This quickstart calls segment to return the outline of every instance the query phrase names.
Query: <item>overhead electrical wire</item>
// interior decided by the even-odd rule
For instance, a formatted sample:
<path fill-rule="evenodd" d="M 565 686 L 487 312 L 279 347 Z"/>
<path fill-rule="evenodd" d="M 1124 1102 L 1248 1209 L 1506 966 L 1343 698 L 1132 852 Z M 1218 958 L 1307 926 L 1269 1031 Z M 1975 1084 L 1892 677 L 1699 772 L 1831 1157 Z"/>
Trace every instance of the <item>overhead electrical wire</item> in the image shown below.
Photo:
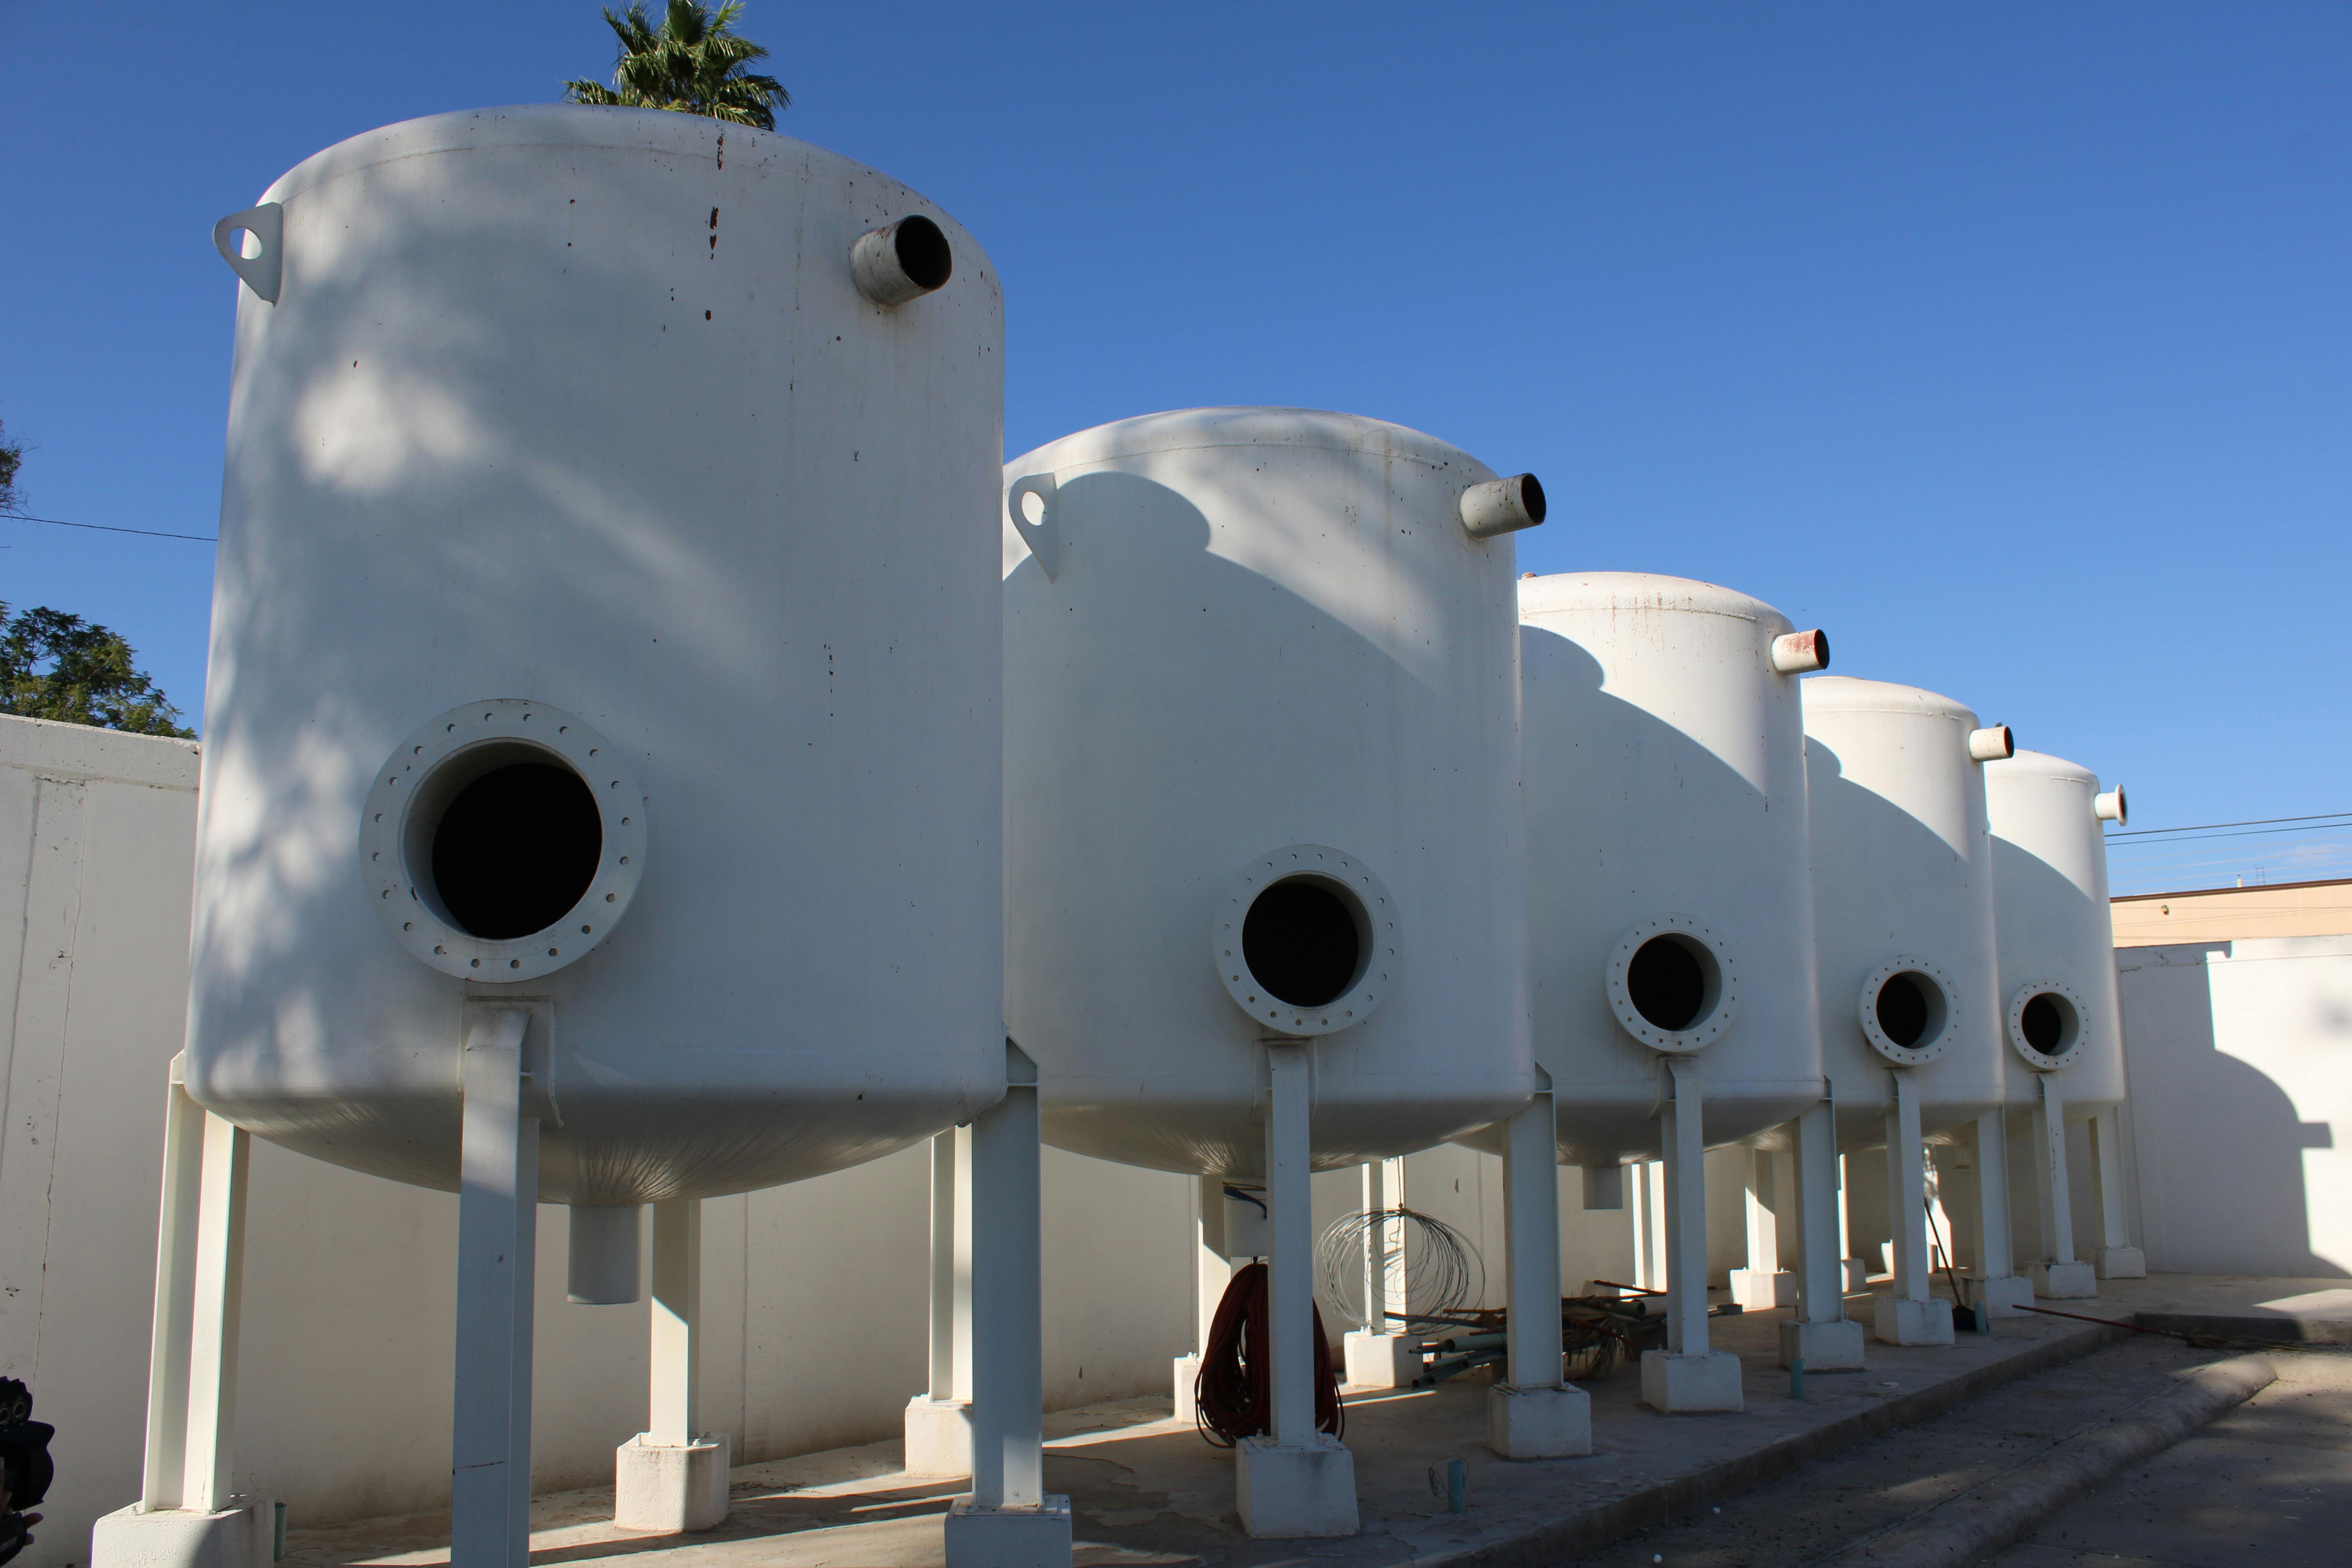
<path fill-rule="evenodd" d="M 39 523 L 70 527 L 83 530 L 218 543 L 217 537 L 145 530 L 110 525 L 101 525 L 38 517 L 15 512 L 0 512 L 0 520 Z"/>

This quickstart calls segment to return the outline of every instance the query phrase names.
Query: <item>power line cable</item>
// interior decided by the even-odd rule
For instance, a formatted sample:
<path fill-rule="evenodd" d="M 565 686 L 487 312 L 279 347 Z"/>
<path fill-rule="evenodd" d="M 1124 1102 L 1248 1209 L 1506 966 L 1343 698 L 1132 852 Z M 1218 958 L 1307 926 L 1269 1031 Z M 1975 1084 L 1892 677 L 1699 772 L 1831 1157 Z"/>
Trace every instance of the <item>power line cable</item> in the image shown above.
<path fill-rule="evenodd" d="M 2186 826 L 2178 827 L 2136 830 L 2111 833 L 2105 836 L 2110 842 L 2120 839 L 2208 831 L 2216 829 L 2257 827 L 2277 823 L 2306 823 L 2352 817 L 2352 812 L 2340 811 L 2310 816 Z"/>
<path fill-rule="evenodd" d="M 71 527 L 86 530 L 217 543 L 217 536 L 206 536 L 144 530 L 43 518 L 11 512 L 0 512 L 0 519 Z"/>

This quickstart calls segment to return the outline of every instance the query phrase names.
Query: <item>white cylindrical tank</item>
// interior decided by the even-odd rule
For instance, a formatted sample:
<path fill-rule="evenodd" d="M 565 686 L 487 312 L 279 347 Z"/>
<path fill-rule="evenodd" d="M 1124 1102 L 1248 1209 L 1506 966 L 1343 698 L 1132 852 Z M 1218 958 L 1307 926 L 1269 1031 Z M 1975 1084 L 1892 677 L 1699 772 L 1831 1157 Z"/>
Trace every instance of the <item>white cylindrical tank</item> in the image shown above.
<path fill-rule="evenodd" d="M 435 116 L 354 137 L 301 163 L 215 236 L 250 287 L 241 290 L 208 689 L 186 1083 L 205 1106 L 301 1152 L 412 1184 L 458 1184 L 461 1036 L 469 1000 L 530 1004 L 530 1094 L 551 1104 L 541 1159 L 542 1198 L 591 1206 L 715 1194 L 795 1180 L 878 1156 L 967 1118 L 1001 1096 L 1000 606 L 987 556 L 1001 459 L 1001 296 L 985 255 L 953 220 L 889 177 L 798 141 L 681 113 L 551 106 Z"/>
<path fill-rule="evenodd" d="M 1313 1039 L 1312 1159 L 1325 1169 L 1423 1148 L 1496 1119 L 1529 1096 L 1526 912 L 1511 528 L 1541 518 L 1541 493 L 1427 436 L 1367 418 L 1298 410 L 1233 407 L 1146 416 L 1070 436 L 1008 464 L 1004 545 L 1007 1018 L 1012 1037 L 1039 1062 L 1046 1140 L 1086 1154 L 1173 1171 L 1254 1177 L 1261 1172 L 1268 1036 Z"/>
<path fill-rule="evenodd" d="M 1660 1157 L 1659 1058 L 1689 1055 L 1699 1066 L 1706 1142 L 1727 1145 L 1786 1121 L 1822 1096 L 1808 854 L 1803 731 L 1797 673 L 1826 662 L 1826 643 L 1758 599 L 1706 583 L 1642 574 L 1591 573 L 1525 579 L 1518 585 L 1531 900 L 1535 1056 L 1553 1077 L 1560 1161 L 1591 1167 Z M 1499 1153 L 1503 1129 L 1490 1128 L 1469 1141 Z"/>
<path fill-rule="evenodd" d="M 2035 1102 L 2035 1079 L 2043 1073 L 2057 1073 L 2069 1121 L 2086 1121 L 2125 1099 L 2124 1058 L 2102 820 L 2122 818 L 2122 793 L 2102 793 L 2096 775 L 2074 763 L 2039 752 L 2023 752 L 1984 766 L 1995 893 L 2002 1052 L 2009 1105 L 2022 1109 Z"/>
<path fill-rule="evenodd" d="M 1947 1132 L 2000 1104 L 2002 1084 L 1990 843 L 1980 762 L 2006 749 L 2005 731 L 1980 727 L 1975 713 L 1952 700 L 1910 686 L 1822 675 L 1801 682 L 1824 1067 L 1831 1083 L 1843 1149 L 1863 1149 L 1884 1143 L 1892 1066 L 1914 1070 L 1923 1133 Z"/>

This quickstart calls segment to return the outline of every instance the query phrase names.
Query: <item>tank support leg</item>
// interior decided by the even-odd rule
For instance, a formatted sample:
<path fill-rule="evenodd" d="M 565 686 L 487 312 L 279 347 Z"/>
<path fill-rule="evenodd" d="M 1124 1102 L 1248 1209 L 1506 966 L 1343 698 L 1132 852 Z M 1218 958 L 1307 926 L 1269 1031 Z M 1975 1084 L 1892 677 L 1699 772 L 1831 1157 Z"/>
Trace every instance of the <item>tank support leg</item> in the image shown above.
<path fill-rule="evenodd" d="M 175 1057 L 167 1083 L 163 1182 L 141 1502 L 99 1519 L 91 1534 L 94 1568 L 123 1568 L 161 1562 L 241 1563 L 266 1559 L 274 1533 L 274 1502 L 267 1498 L 233 1494 L 233 1449 L 250 1141 L 246 1131 L 205 1111 L 186 1093 Z"/>
<path fill-rule="evenodd" d="M 1488 1444 L 1507 1459 L 1548 1458 L 1591 1453 L 1590 1400 L 1585 1392 L 1564 1384 L 1559 1199 L 1558 1126 L 1551 1077 L 1538 1065 L 1536 1094 L 1509 1120 L 1503 1171 L 1508 1284 L 1507 1381 L 1490 1387 L 1487 1412 Z"/>
<path fill-rule="evenodd" d="M 1659 1060 L 1668 1342 L 1665 1350 L 1645 1352 L 1640 1360 L 1643 1401 L 1668 1413 L 1738 1411 L 1745 1407 L 1739 1358 L 1730 1352 L 1712 1352 L 1708 1342 L 1703 1126 L 1700 1071 L 1696 1060 L 1667 1056 Z"/>
<path fill-rule="evenodd" d="M 1236 1448 L 1236 1503 L 1245 1531 L 1253 1537 L 1278 1539 L 1352 1535 L 1359 1527 L 1352 1457 L 1338 1440 L 1318 1430 L 1313 1289 L 1314 1242 L 1310 1184 L 1310 1046 L 1301 1039 L 1267 1039 L 1271 1093 L 1265 1125 L 1265 1199 L 1268 1210 L 1269 1433 L 1243 1439 Z"/>
<path fill-rule="evenodd" d="M 1799 1240 L 1799 1301 L 1790 1320 L 1780 1324 L 1780 1364 L 1792 1367 L 1800 1359 L 1808 1372 L 1859 1371 L 1864 1365 L 1864 1329 L 1844 1318 L 1844 1242 L 1833 1100 L 1826 1097 L 1797 1118 L 1793 1170 L 1793 1205 Z"/>
<path fill-rule="evenodd" d="M 909 1476 L 948 1478 L 971 1474 L 971 1128 L 968 1125 L 936 1133 L 930 1142 L 930 1235 L 928 1378 L 926 1393 L 911 1399 L 905 1415 L 904 1458 Z"/>
<path fill-rule="evenodd" d="M 1997 1317 L 2020 1316 L 2020 1308 L 2032 1305 L 2032 1283 L 2016 1274 L 2011 1219 L 2008 1142 L 2005 1111 L 1995 1110 L 1978 1118 L 1974 1129 L 1979 1219 L 1977 1240 L 1977 1285 L 1990 1316 Z"/>
<path fill-rule="evenodd" d="M 535 1231 L 541 1121 L 524 1104 L 522 1049 L 530 1015 L 522 1009 L 485 1009 L 470 1018 L 465 1043 L 453 1458 L 451 1568 L 528 1568 Z"/>
<path fill-rule="evenodd" d="M 616 1451 L 614 1523 L 624 1529 L 665 1532 L 704 1531 L 724 1522 L 730 1509 L 730 1435 L 702 1432 L 699 1394 L 700 1336 L 701 1207 L 698 1199 L 670 1199 L 654 1204 L 648 1428 Z"/>
<path fill-rule="evenodd" d="M 2125 1214 L 2121 1110 L 2112 1107 L 2096 1114 L 2089 1128 L 2095 1155 L 2095 1171 L 2102 1225 L 2102 1237 L 2095 1260 L 2099 1279 L 2143 1279 L 2147 1273 L 2144 1251 L 2128 1245 Z"/>
<path fill-rule="evenodd" d="M 2036 1295 L 2052 1299 L 2080 1299 L 2096 1296 L 2096 1274 L 2092 1265 L 2078 1261 L 2074 1246 L 2063 1093 L 2056 1074 L 2044 1073 L 2036 1075 L 2036 1095 L 2032 1113 L 2032 1131 L 2035 1142 L 2036 1196 L 2045 1258 L 2032 1268 L 2031 1276 Z"/>
<path fill-rule="evenodd" d="M 1763 1311 L 1795 1303 L 1799 1286 L 1792 1271 L 1783 1271 L 1780 1265 L 1781 1224 L 1788 1206 L 1783 1155 L 1778 1151 L 1751 1145 L 1745 1150 L 1747 1170 L 1743 1184 L 1745 1268 L 1731 1270 L 1729 1281 L 1732 1297 L 1747 1311 Z"/>
<path fill-rule="evenodd" d="M 1042 1474 L 1041 1159 L 1037 1072 L 1034 1062 L 1010 1040 L 1006 1041 L 1007 1095 L 975 1119 L 971 1128 L 971 1268 L 972 1491 L 955 1500 L 945 1525 L 947 1568 L 1066 1568 L 1073 1552 L 1069 1499 L 1044 1493 Z"/>
<path fill-rule="evenodd" d="M 1358 1329 L 1343 1335 L 1346 1383 L 1356 1387 L 1386 1388 L 1409 1386 L 1421 1371 L 1417 1336 L 1405 1332 L 1403 1323 L 1390 1315 L 1405 1311 L 1402 1243 L 1404 1221 L 1392 1213 L 1403 1205 L 1402 1158 L 1364 1163 L 1360 1168 L 1361 1212 L 1368 1215 L 1387 1215 L 1391 1217 L 1367 1221 L 1363 1233 L 1361 1265 L 1362 1311 Z"/>
<path fill-rule="evenodd" d="M 1933 1296 L 1929 1276 L 1924 1142 L 1915 1073 L 1910 1068 L 1891 1068 L 1892 1086 L 1884 1121 L 1894 1276 L 1889 1294 L 1874 1302 L 1874 1333 L 1882 1342 L 1901 1345 L 1953 1343 L 1954 1324 L 1950 1307 Z"/>

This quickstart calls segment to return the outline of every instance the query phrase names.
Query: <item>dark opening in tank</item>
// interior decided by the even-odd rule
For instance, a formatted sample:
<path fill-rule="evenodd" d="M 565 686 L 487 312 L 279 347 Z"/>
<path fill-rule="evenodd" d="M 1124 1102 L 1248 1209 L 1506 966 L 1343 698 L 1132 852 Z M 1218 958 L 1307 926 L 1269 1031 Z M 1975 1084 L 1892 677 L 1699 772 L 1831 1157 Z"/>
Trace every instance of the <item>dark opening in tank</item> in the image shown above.
<path fill-rule="evenodd" d="M 1916 1046 L 1927 1034 L 1932 1006 L 1920 976 L 1906 973 L 1891 976 L 1881 987 L 1875 1004 L 1877 1020 L 1883 1032 L 1895 1046 L 1907 1048 Z"/>
<path fill-rule="evenodd" d="M 896 232 L 896 252 L 898 264 L 909 280 L 927 292 L 943 287 L 952 274 L 952 250 L 940 226 L 927 217 L 916 214 L 899 221 Z"/>
<path fill-rule="evenodd" d="M 1244 919 L 1243 958 L 1255 982 L 1277 1000 L 1299 1007 L 1320 1007 L 1337 999 L 1354 984 L 1361 965 L 1364 935 L 1357 910 L 1338 889 L 1317 880 L 1300 878 L 1276 882 L 1256 896 Z"/>
<path fill-rule="evenodd" d="M 1636 1011 L 1654 1026 L 1669 1031 L 1682 1031 L 1698 1021 L 1706 1003 L 1706 975 L 1700 955 L 1686 940 L 1660 935 L 1644 942 L 1635 952 L 1626 969 L 1627 994 Z"/>
<path fill-rule="evenodd" d="M 602 823 L 595 800 L 585 782 L 565 766 L 525 762 L 498 768 L 467 784 L 449 803 L 434 832 L 430 856 L 435 889 L 454 924 L 477 938 L 501 940 L 528 936 L 554 925 L 573 907 L 596 876 L 602 851 Z"/>
<path fill-rule="evenodd" d="M 1544 490 L 1534 473 L 1520 475 L 1522 506 L 1532 521 L 1538 525 L 1545 521 L 1548 510 L 1548 504 Z"/>
<path fill-rule="evenodd" d="M 2028 1047 L 2045 1057 L 2060 1055 L 2066 1043 L 2066 1010 L 2062 998 L 2045 991 L 2032 997 L 2021 1010 L 2021 1031 Z"/>

